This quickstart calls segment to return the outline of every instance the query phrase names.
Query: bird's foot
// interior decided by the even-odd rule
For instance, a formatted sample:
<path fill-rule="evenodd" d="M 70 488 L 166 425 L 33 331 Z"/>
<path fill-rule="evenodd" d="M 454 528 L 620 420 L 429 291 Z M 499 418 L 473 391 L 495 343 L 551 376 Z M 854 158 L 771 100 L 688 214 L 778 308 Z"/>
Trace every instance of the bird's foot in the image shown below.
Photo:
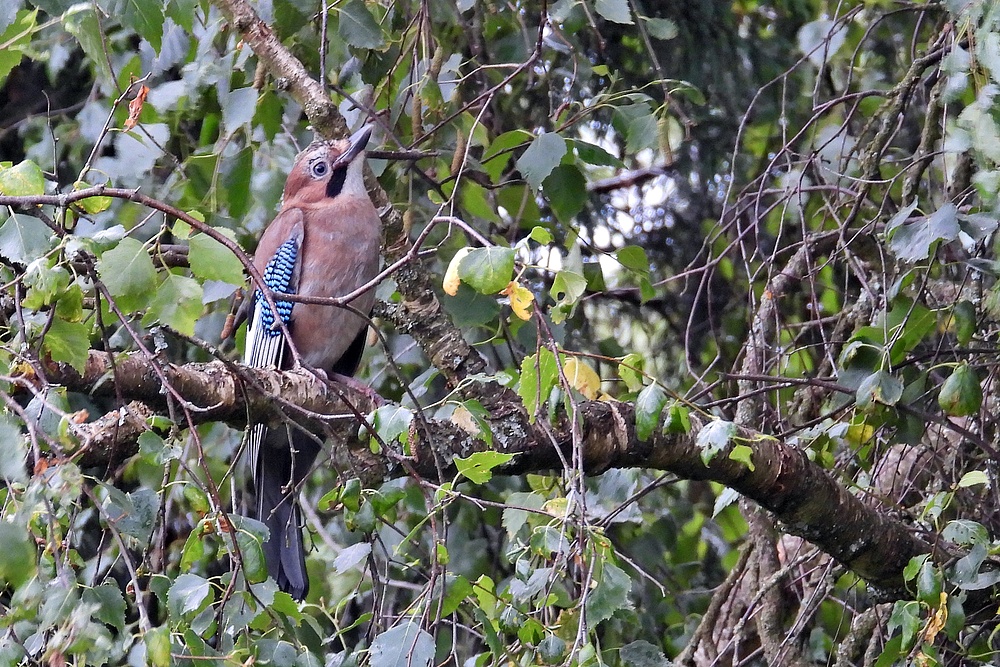
<path fill-rule="evenodd" d="M 372 401 L 376 408 L 385 405 L 386 401 L 368 385 L 353 377 L 337 373 L 332 373 L 327 376 L 326 380 L 341 383 L 362 394 Z"/>
<path fill-rule="evenodd" d="M 311 372 L 326 384 L 333 382 L 345 385 L 351 389 L 362 394 L 372 402 L 376 408 L 385 405 L 386 401 L 368 385 L 353 377 L 334 372 L 335 373 L 327 373 L 324 369 L 304 366 L 298 363 L 295 363 L 292 370 Z"/>

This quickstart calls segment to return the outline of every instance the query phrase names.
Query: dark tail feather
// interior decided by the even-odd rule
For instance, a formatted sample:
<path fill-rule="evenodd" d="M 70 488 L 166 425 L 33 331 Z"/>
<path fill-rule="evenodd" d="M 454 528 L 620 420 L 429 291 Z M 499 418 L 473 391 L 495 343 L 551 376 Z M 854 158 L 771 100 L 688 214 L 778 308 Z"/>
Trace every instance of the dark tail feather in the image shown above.
<path fill-rule="evenodd" d="M 294 456 L 288 445 L 287 430 L 279 427 L 266 434 L 260 453 L 256 478 L 258 517 L 268 528 L 270 536 L 263 548 L 269 575 L 277 582 L 279 588 L 299 600 L 304 599 L 308 591 L 309 583 L 306 569 L 300 510 L 297 499 L 299 482 L 307 475 L 318 452 L 316 443 L 300 433 L 291 439 L 297 447 Z"/>

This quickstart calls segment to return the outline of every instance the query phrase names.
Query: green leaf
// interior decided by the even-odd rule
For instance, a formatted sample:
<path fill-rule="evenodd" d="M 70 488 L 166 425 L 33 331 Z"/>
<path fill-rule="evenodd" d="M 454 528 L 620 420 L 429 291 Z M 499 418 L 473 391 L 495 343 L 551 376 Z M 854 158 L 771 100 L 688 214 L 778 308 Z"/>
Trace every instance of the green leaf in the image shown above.
<path fill-rule="evenodd" d="M 886 230 L 889 240 L 889 247 L 899 260 L 906 262 L 915 262 L 925 259 L 929 256 L 932 244 L 940 240 L 947 242 L 957 239 L 961 229 L 958 222 L 956 205 L 947 203 L 929 217 L 921 217 L 905 222 L 898 221 L 902 211 L 887 224 Z"/>
<path fill-rule="evenodd" d="M 554 323 L 558 324 L 564 321 L 573 311 L 578 300 L 585 292 L 587 285 L 586 278 L 578 273 L 568 270 L 558 271 L 549 294 L 557 301 L 551 311 L 551 316 Z"/>
<path fill-rule="evenodd" d="M 737 426 L 732 422 L 721 420 L 715 420 L 705 425 L 698 434 L 696 444 L 700 450 L 701 459 L 707 466 L 715 456 L 726 448 L 738 432 Z"/>
<path fill-rule="evenodd" d="M 665 392 L 654 382 L 643 389 L 637 397 L 635 405 L 636 423 L 636 437 L 641 441 L 646 441 L 654 432 L 659 422 L 662 410 L 668 401 Z"/>
<path fill-rule="evenodd" d="M 163 33 L 163 25 L 165 17 L 162 0 L 115 0 L 109 3 L 108 10 L 109 15 L 117 18 L 122 25 L 134 31 L 148 42 L 158 54 L 161 48 Z"/>
<path fill-rule="evenodd" d="M 0 521 L 0 542 L 3 546 L 3 558 L 0 558 L 0 581 L 16 588 L 34 576 L 37 567 L 34 543 L 25 527 L 8 521 Z"/>
<path fill-rule="evenodd" d="M 658 143 L 659 131 L 657 118 L 651 113 L 641 115 L 631 120 L 628 126 L 626 148 L 627 152 L 634 155 L 647 148 L 658 148 Z"/>
<path fill-rule="evenodd" d="M 517 147 L 533 139 L 532 135 L 524 130 L 514 130 L 500 135 L 491 143 L 484 153 L 481 162 L 483 168 L 490 177 L 493 183 L 498 183 L 512 156 L 512 149 Z"/>
<path fill-rule="evenodd" d="M 816 67 L 822 67 L 826 61 L 842 47 L 847 37 L 847 26 L 839 26 L 831 19 L 820 19 L 805 24 L 800 28 L 797 37 L 797 43 L 799 48 Z"/>
<path fill-rule="evenodd" d="M 183 28 L 189 34 L 194 31 L 194 21 L 198 0 L 168 0 L 166 7 L 166 15 L 172 19 L 176 24 Z"/>
<path fill-rule="evenodd" d="M 494 206 L 489 200 L 486 189 L 470 180 L 466 180 L 462 184 L 460 191 L 460 196 L 462 208 L 472 216 L 495 223 L 500 223 L 501 220 Z"/>
<path fill-rule="evenodd" d="M 43 348 L 54 361 L 68 363 L 76 370 L 82 373 L 87 361 L 90 342 L 90 326 L 82 322 L 69 322 L 55 317 L 51 322 L 43 341 Z"/>
<path fill-rule="evenodd" d="M 205 542 L 202 531 L 206 527 L 211 523 L 206 519 L 202 519 L 198 524 L 194 530 L 189 533 L 182 550 L 179 565 L 181 571 L 187 571 L 191 569 L 203 559 L 206 553 Z"/>
<path fill-rule="evenodd" d="M 899 659 L 906 657 L 909 652 L 909 649 L 904 650 L 902 646 L 903 636 L 900 634 L 896 634 L 886 641 L 883 650 L 874 664 L 874 667 L 891 667 L 898 664 Z"/>
<path fill-rule="evenodd" d="M 904 386 L 901 380 L 884 370 L 880 370 L 867 376 L 861 383 L 856 392 L 856 402 L 859 408 L 868 409 L 875 404 L 879 404 L 891 406 L 896 404 L 903 394 Z"/>
<path fill-rule="evenodd" d="M 388 405 L 377 408 L 369 418 L 381 440 L 387 444 L 398 441 L 405 445 L 409 442 L 409 427 L 413 417 L 413 412 L 401 406 Z M 379 445 L 373 438 L 370 446 L 374 448 Z"/>
<path fill-rule="evenodd" d="M 76 205 L 88 214 L 96 214 L 104 211 L 111 207 L 112 198 L 107 196 L 92 196 L 78 201 Z M 75 181 L 73 190 L 77 191 L 87 189 L 94 186 L 84 181 Z"/>
<path fill-rule="evenodd" d="M 540 404 L 546 401 L 558 378 L 558 368 L 554 354 L 547 348 L 541 348 L 537 354 L 528 356 L 522 360 L 519 386 L 517 391 L 529 415 L 530 422 L 534 424 Z"/>
<path fill-rule="evenodd" d="M 446 618 L 452 614 L 458 609 L 460 605 L 473 595 L 473 589 L 472 585 L 467 578 L 461 575 L 457 576 L 449 574 L 447 577 L 447 592 L 443 601 L 440 613 L 442 618 Z"/>
<path fill-rule="evenodd" d="M 58 298 L 55 310 L 57 317 L 72 322 L 80 322 L 83 318 L 83 301 L 84 297 L 82 288 L 77 282 L 68 287 Z"/>
<path fill-rule="evenodd" d="M 982 524 L 969 520 L 963 519 L 959 519 L 948 522 L 941 534 L 942 539 L 964 546 L 971 546 L 976 544 L 987 546 L 990 541 L 989 533 Z"/>
<path fill-rule="evenodd" d="M 17 12 L 15 20 L 0 34 L 0 44 L 4 47 L 0 49 L 0 87 L 2 87 L 11 70 L 19 64 L 28 46 L 35 31 L 38 9 L 30 11 L 24 10 Z"/>
<path fill-rule="evenodd" d="M 466 328 L 482 326 L 494 331 L 496 324 L 496 320 L 502 308 L 495 297 L 485 296 L 459 280 L 458 290 L 456 296 L 443 295 L 443 302 L 455 325 L 460 328 Z"/>
<path fill-rule="evenodd" d="M 548 665 L 558 665 L 563 662 L 566 651 L 566 641 L 555 635 L 550 634 L 543 639 L 538 645 L 537 652 L 543 664 Z M 528 620 L 533 622 L 533 619 Z"/>
<path fill-rule="evenodd" d="M 609 166 L 617 168 L 624 168 L 624 163 L 619 159 L 600 146 L 577 139 L 573 140 L 568 140 L 575 149 L 578 156 L 585 163 L 596 166 Z"/>
<path fill-rule="evenodd" d="M 244 267 L 234 253 L 220 242 L 204 233 L 200 233 L 190 237 L 188 257 L 193 275 L 202 280 L 216 280 L 235 285 L 242 285 L 244 281 Z M 213 228 L 218 232 L 228 237 L 232 237 L 232 231 L 221 228 Z"/>
<path fill-rule="evenodd" d="M 489 420 L 489 414 L 481 402 L 475 399 L 470 399 L 459 403 L 452 415 L 452 421 L 459 425 L 469 432 L 476 431 L 473 435 L 482 439 L 489 447 L 493 447 L 493 438 L 492 427 Z"/>
<path fill-rule="evenodd" d="M 632 608 L 628 597 L 631 589 L 632 582 L 628 574 L 610 562 L 606 561 L 602 565 L 600 575 L 597 579 L 598 583 L 587 598 L 586 607 L 586 617 L 589 625 L 593 627 L 602 622 L 611 618 L 617 610 Z"/>
<path fill-rule="evenodd" d="M 384 44 L 384 36 L 380 26 L 367 8 L 363 0 L 352 0 L 340 8 L 339 35 L 351 46 L 364 49 L 381 49 Z"/>
<path fill-rule="evenodd" d="M 412 620 L 406 619 L 396 626 L 377 636 L 372 643 L 370 651 L 369 667 L 428 667 L 433 662 L 435 653 L 435 643 L 433 637 Z"/>
<path fill-rule="evenodd" d="M 107 583 L 83 591 L 82 599 L 83 603 L 95 605 L 96 609 L 94 616 L 97 620 L 114 627 L 120 632 L 124 631 L 125 623 L 126 602 L 119 587 L 113 583 Z"/>
<path fill-rule="evenodd" d="M 149 665 L 153 667 L 168 667 L 172 664 L 171 655 L 170 627 L 167 624 L 153 628 L 146 632 L 143 638 L 146 650 L 146 659 Z"/>
<path fill-rule="evenodd" d="M 200 515 L 207 515 L 211 510 L 211 503 L 208 494 L 196 484 L 185 484 L 183 488 L 183 497 L 189 503 L 189 508 Z"/>
<path fill-rule="evenodd" d="M 903 570 L 904 581 L 909 582 L 913 581 L 916 577 L 923 563 L 929 558 L 929 554 L 920 554 L 910 558 Z"/>
<path fill-rule="evenodd" d="M 970 471 L 964 474 L 958 483 L 958 488 L 966 488 L 978 485 L 989 485 L 989 478 L 985 471 L 978 470 Z"/>
<path fill-rule="evenodd" d="M 176 620 L 186 617 L 191 617 L 197 612 L 208 606 L 214 599 L 214 594 L 208 580 L 191 573 L 186 573 L 178 576 L 168 593 L 168 606 L 171 616 Z"/>
<path fill-rule="evenodd" d="M 892 364 L 897 365 L 901 363 L 909 352 L 925 341 L 928 336 L 938 328 L 938 318 L 936 313 L 920 303 L 914 303 L 910 300 L 899 298 L 889 313 L 885 316 L 884 321 L 877 322 L 879 340 L 883 339 L 886 329 L 890 334 L 889 340 L 895 339 L 890 348 L 890 360 Z M 858 333 L 862 331 L 870 331 L 870 328 L 862 328 Z"/>
<path fill-rule="evenodd" d="M 0 194 L 11 196 L 25 196 L 42 195 L 45 191 L 45 180 L 43 172 L 38 165 L 29 160 L 24 160 L 16 165 L 0 170 Z"/>
<path fill-rule="evenodd" d="M 85 61 L 96 68 L 97 79 L 102 83 L 110 84 L 115 80 L 105 53 L 105 48 L 102 34 L 102 28 L 96 14 L 96 6 L 88 4 L 79 6 L 77 11 L 65 15 L 63 19 L 67 31 L 77 39 L 87 57 Z"/>
<path fill-rule="evenodd" d="M 502 206 L 510 215 L 514 216 L 514 221 L 519 228 L 527 229 L 542 222 L 541 211 L 536 200 L 536 193 L 527 183 L 510 183 L 495 191 L 496 199 L 498 206 Z"/>
<path fill-rule="evenodd" d="M 113 523 L 121 533 L 136 540 L 139 544 L 145 544 L 150 539 L 159 507 L 159 498 L 155 491 L 149 488 L 140 488 L 132 492 L 124 493 L 116 488 L 108 485 L 102 486 L 108 493 L 108 497 L 105 503 L 107 520 Z"/>
<path fill-rule="evenodd" d="M 640 354 L 636 353 L 631 353 L 622 358 L 618 366 L 618 373 L 626 385 L 628 392 L 636 392 L 642 389 L 644 380 L 644 376 L 642 372 L 645 365 L 644 357 Z"/>
<path fill-rule="evenodd" d="M 547 245 L 551 243 L 553 239 L 553 236 L 551 232 L 545 228 L 540 226 L 534 226 L 529 234 L 529 238 L 542 245 Z"/>
<path fill-rule="evenodd" d="M 537 191 L 546 177 L 559 165 L 567 150 L 566 141 L 557 133 L 542 133 L 536 137 L 517 161 L 517 167 L 531 187 Z"/>
<path fill-rule="evenodd" d="M 354 568 L 358 565 L 366 560 L 371 552 L 371 545 L 366 542 L 359 542 L 359 543 L 346 547 L 340 552 L 334 560 L 333 569 L 336 574 L 342 574 Z"/>
<path fill-rule="evenodd" d="M 267 566 L 263 549 L 263 544 L 267 539 L 269 532 L 266 526 L 259 521 L 243 517 L 231 517 L 236 528 L 236 539 L 242 558 L 243 571 L 246 578 L 250 583 L 261 583 L 266 581 L 268 575 Z M 227 551 L 231 548 L 228 541 L 224 541 Z"/>
<path fill-rule="evenodd" d="M 941 388 L 938 398 L 939 405 L 949 416 L 965 416 L 976 414 L 982 405 L 983 395 L 981 385 L 975 372 L 967 362 L 961 362 L 945 381 Z"/>
<path fill-rule="evenodd" d="M 729 457 L 732 460 L 743 463 L 751 472 L 755 470 L 755 466 L 752 460 L 753 449 L 746 445 L 735 445 L 730 452 Z"/>
<path fill-rule="evenodd" d="M 622 24 L 633 24 L 633 22 L 627 0 L 596 0 L 595 5 L 595 9 L 601 16 L 610 21 Z"/>
<path fill-rule="evenodd" d="M 940 595 L 943 589 L 943 581 L 941 573 L 939 569 L 931 559 L 927 559 L 923 563 L 919 571 L 916 579 L 918 599 L 935 609 L 940 602 Z"/>
<path fill-rule="evenodd" d="M 645 277 L 649 275 L 650 271 L 650 264 L 646 252 L 642 247 L 636 246 L 626 246 L 617 251 L 616 258 L 621 265 L 640 276 Z"/>
<path fill-rule="evenodd" d="M 157 322 L 168 326 L 185 335 L 193 336 L 196 322 L 205 310 L 202 302 L 203 292 L 202 286 L 196 281 L 184 276 L 168 273 L 166 277 L 157 290 L 142 321 L 147 326 Z"/>
<path fill-rule="evenodd" d="M 477 291 L 483 294 L 496 294 L 503 290 L 511 280 L 514 268 L 515 253 L 512 248 L 494 246 L 474 249 L 461 259 L 459 266 L 459 276 L 461 280 Z"/>
<path fill-rule="evenodd" d="M 576 215 L 582 211 L 587 200 L 586 180 L 578 168 L 574 165 L 561 164 L 552 170 L 550 174 L 543 180 L 543 191 L 557 219 L 566 224 L 570 224 Z"/>
<path fill-rule="evenodd" d="M 954 306 L 952 316 L 957 342 L 962 346 L 967 345 L 972 339 L 975 333 L 977 323 L 975 306 L 969 300 L 963 300 Z"/>
<path fill-rule="evenodd" d="M 484 484 L 492 478 L 492 470 L 507 463 L 514 458 L 513 454 L 490 451 L 472 453 L 468 458 L 455 457 L 454 462 L 459 474 L 465 477 L 475 484 Z"/>
<path fill-rule="evenodd" d="M 668 407 L 668 413 L 667 417 L 663 419 L 663 431 L 664 435 L 689 433 L 691 429 L 690 412 L 689 408 L 676 401 Z"/>
<path fill-rule="evenodd" d="M 615 108 L 612 120 L 615 129 L 626 137 L 625 153 L 633 155 L 646 148 L 659 149 L 659 132 L 657 119 L 653 113 L 649 101 L 637 101 L 630 104 L 625 104 Z"/>
<path fill-rule="evenodd" d="M 134 238 L 126 237 L 117 246 L 103 253 L 97 263 L 97 270 L 101 279 L 122 310 L 128 312 L 140 309 L 154 296 L 157 280 L 156 271 L 147 250 L 143 244 Z"/>
<path fill-rule="evenodd" d="M 69 285 L 71 278 L 69 272 L 62 266 L 49 266 L 49 262 L 43 259 L 39 259 L 29 264 L 25 272 L 24 283 L 29 289 L 22 303 L 25 307 L 37 310 L 54 302 L 58 297 Z"/>
<path fill-rule="evenodd" d="M 511 540 L 527 522 L 529 517 L 532 513 L 528 509 L 542 509 L 545 503 L 545 498 L 540 494 L 533 492 L 513 492 L 506 499 L 501 522 Z"/>
<path fill-rule="evenodd" d="M 620 652 L 621 660 L 623 667 L 670 667 L 671 663 L 666 658 L 663 652 L 655 645 L 643 640 L 637 640 L 621 647 Z"/>
<path fill-rule="evenodd" d="M 890 616 L 887 629 L 890 636 L 897 628 L 902 630 L 902 646 L 910 647 L 915 636 L 922 626 L 922 622 L 919 602 L 912 600 L 908 601 L 897 601 Z"/>
<path fill-rule="evenodd" d="M 259 96 L 253 124 L 260 127 L 264 132 L 266 138 L 271 142 L 281 130 L 283 107 L 282 102 L 276 94 L 270 90 L 266 90 Z"/>
<path fill-rule="evenodd" d="M 25 265 L 47 253 L 52 248 L 51 235 L 51 230 L 39 220 L 33 217 L 12 213 L 0 228 L 0 255 L 11 261 Z"/>
<path fill-rule="evenodd" d="M 230 90 L 224 99 L 219 101 L 222 107 L 222 124 L 227 133 L 232 134 L 251 121 L 255 113 L 258 96 L 258 91 L 252 86 Z M 247 152 L 247 148 L 240 152 Z"/>
<path fill-rule="evenodd" d="M 673 20 L 662 18 L 641 17 L 645 24 L 646 28 L 650 35 L 656 39 L 663 40 L 669 40 L 673 39 L 680 33 L 677 25 Z"/>
<path fill-rule="evenodd" d="M 28 478 L 26 466 L 27 456 L 27 442 L 19 427 L 5 415 L 0 415 L 0 479 L 9 482 L 26 482 Z"/>

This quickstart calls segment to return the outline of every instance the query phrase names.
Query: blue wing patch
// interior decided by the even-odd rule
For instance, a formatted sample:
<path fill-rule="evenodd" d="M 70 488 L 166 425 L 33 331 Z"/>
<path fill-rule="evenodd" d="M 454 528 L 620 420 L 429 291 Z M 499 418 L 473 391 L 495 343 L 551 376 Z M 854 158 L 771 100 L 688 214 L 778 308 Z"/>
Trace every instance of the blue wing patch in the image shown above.
<path fill-rule="evenodd" d="M 272 291 L 294 294 L 296 288 L 292 280 L 298 256 L 298 244 L 296 239 L 289 239 L 279 247 L 266 266 L 263 276 L 264 282 Z M 274 313 L 262 298 L 261 293 L 258 289 L 255 293 L 255 306 L 261 307 L 261 318 L 264 332 L 271 336 L 278 336 L 281 332 L 280 328 L 275 327 Z M 275 302 L 278 315 L 285 326 L 289 324 L 293 306 L 293 302 L 279 300 Z"/>

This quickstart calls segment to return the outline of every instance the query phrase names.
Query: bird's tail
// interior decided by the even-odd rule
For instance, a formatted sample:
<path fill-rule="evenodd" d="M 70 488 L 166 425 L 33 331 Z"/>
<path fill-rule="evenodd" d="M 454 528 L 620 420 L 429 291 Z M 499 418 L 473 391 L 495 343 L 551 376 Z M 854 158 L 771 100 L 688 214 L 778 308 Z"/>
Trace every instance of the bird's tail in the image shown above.
<path fill-rule="evenodd" d="M 276 428 L 262 435 L 262 443 L 256 460 L 255 488 L 257 503 L 257 518 L 267 526 L 270 536 L 263 546 L 268 572 L 282 590 L 299 600 L 306 596 L 309 586 L 306 568 L 300 509 L 298 502 L 299 483 L 308 473 L 318 452 L 318 445 L 302 433 L 289 434 L 286 428 Z M 295 448 L 289 446 L 289 439 Z"/>

